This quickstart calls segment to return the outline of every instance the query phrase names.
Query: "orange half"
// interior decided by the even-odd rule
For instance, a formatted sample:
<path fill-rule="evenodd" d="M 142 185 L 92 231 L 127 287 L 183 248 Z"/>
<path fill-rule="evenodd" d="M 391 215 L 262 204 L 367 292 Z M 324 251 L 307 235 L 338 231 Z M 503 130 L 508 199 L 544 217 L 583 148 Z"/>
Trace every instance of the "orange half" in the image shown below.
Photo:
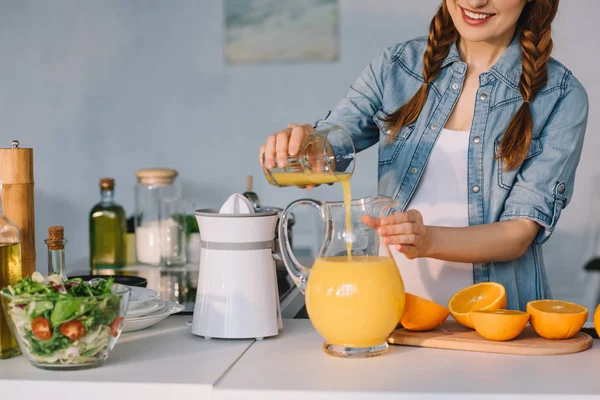
<path fill-rule="evenodd" d="M 588 317 L 588 309 L 578 304 L 570 302 L 558 300 L 536 300 L 527 303 L 527 312 L 531 314 L 530 323 L 535 331 L 542 337 L 549 339 L 567 339 L 573 337 L 582 328 Z"/>
<path fill-rule="evenodd" d="M 449 314 L 449 310 L 435 302 L 429 300 L 406 292 L 405 299 L 405 306 L 400 322 L 405 329 L 411 331 L 426 331 L 431 330 L 442 324 L 447 318 Z"/>
<path fill-rule="evenodd" d="M 450 299 L 448 303 L 448 308 L 454 319 L 464 326 L 474 330 L 470 315 L 471 311 L 502 309 L 506 308 L 506 292 L 504 286 L 498 283 L 492 282 L 484 282 L 472 285 L 461 290 L 454 294 Z"/>
<path fill-rule="evenodd" d="M 530 318 L 530 314 L 522 311 L 501 309 L 499 310 L 488 310 L 472 311 L 470 314 L 471 320 L 477 333 L 488 340 L 501 341 L 511 340 L 517 337 L 523 330 L 527 324 Z"/>

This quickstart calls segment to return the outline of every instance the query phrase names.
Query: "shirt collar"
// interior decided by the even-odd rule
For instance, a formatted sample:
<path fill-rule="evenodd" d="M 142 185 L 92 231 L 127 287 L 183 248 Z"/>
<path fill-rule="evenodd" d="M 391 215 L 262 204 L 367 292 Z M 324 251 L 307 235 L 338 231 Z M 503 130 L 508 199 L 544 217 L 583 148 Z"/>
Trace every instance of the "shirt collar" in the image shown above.
<path fill-rule="evenodd" d="M 518 91 L 518 89 L 522 67 L 520 40 L 520 32 L 517 31 L 508 47 L 490 70 L 490 73 L 494 74 L 498 79 L 503 81 Z M 458 62 L 462 63 L 458 49 L 457 43 L 455 40 L 450 47 L 449 53 L 442 63 L 442 68 L 448 65 Z"/>

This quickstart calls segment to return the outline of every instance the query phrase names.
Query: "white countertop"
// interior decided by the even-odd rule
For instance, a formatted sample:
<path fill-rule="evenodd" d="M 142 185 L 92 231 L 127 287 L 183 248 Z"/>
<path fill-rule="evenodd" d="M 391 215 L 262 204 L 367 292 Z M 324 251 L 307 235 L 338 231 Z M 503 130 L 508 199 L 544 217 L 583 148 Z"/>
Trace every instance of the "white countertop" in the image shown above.
<path fill-rule="evenodd" d="M 78 371 L 47 371 L 36 368 L 23 356 L 7 360 L 0 360 L 0 398 L 13 400 L 54 399 L 106 400 L 129 399 L 209 399 L 213 386 L 246 350 L 252 344 L 253 340 L 206 340 L 190 333 L 190 328 L 185 322 L 193 317 L 173 315 L 155 326 L 140 331 L 121 334 L 119 340 L 103 366 L 91 369 Z"/>
<path fill-rule="evenodd" d="M 276 338 L 254 343 L 249 349 L 217 384 L 212 399 L 306 399 L 309 394 L 320 399 L 369 399 L 374 398 L 415 399 L 548 398 L 600 398 L 600 341 L 595 340 L 592 348 L 584 352 L 571 355 L 549 356 L 516 356 L 398 346 L 392 346 L 388 353 L 379 357 L 364 359 L 341 359 L 326 355 L 322 349 L 323 340 L 307 320 L 284 320 L 284 331 Z"/>
<path fill-rule="evenodd" d="M 595 340 L 592 349 L 572 355 L 548 356 L 515 356 L 395 346 L 384 356 L 367 359 L 340 359 L 326 355 L 322 350 L 322 339 L 307 320 L 284 320 L 284 329 L 279 336 L 261 341 L 243 340 L 205 340 L 191 334 L 185 322 L 192 316 L 172 316 L 152 328 L 123 335 L 104 366 L 82 371 L 57 372 L 40 370 L 32 366 L 23 356 L 8 360 L 0 360 L 0 397 L 9 399 L 111 399 L 236 399 L 368 399 L 377 398 L 410 399 L 496 399 L 533 398 L 566 399 L 600 398 L 600 340 Z"/>

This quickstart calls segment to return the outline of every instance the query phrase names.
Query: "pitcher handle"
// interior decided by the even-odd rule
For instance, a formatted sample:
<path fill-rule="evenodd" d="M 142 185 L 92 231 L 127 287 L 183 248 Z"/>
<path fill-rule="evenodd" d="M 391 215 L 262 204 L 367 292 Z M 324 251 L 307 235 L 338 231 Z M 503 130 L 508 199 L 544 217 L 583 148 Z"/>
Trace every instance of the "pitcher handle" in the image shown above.
<path fill-rule="evenodd" d="M 302 293 L 305 294 L 306 285 L 310 271 L 310 269 L 300 264 L 295 257 L 289 240 L 288 231 L 288 220 L 292 209 L 301 205 L 309 205 L 315 207 L 322 215 L 322 202 L 310 199 L 300 199 L 289 204 L 283 212 L 278 225 L 278 237 L 281 253 L 281 258 L 285 266 L 293 281 Z"/>

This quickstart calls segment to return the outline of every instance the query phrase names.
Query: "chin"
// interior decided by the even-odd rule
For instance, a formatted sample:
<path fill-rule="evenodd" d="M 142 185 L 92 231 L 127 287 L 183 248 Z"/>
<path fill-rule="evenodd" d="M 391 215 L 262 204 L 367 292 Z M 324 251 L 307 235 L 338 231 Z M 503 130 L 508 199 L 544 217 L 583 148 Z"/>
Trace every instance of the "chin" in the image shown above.
<path fill-rule="evenodd" d="M 496 35 L 485 32 L 474 32 L 470 29 L 457 29 L 460 37 L 470 42 L 488 42 L 494 39 Z"/>
<path fill-rule="evenodd" d="M 475 42 L 473 43 L 482 42 L 487 42 L 491 41 L 499 35 L 486 29 L 459 26 L 457 26 L 456 29 L 460 37 L 470 42 Z"/>

